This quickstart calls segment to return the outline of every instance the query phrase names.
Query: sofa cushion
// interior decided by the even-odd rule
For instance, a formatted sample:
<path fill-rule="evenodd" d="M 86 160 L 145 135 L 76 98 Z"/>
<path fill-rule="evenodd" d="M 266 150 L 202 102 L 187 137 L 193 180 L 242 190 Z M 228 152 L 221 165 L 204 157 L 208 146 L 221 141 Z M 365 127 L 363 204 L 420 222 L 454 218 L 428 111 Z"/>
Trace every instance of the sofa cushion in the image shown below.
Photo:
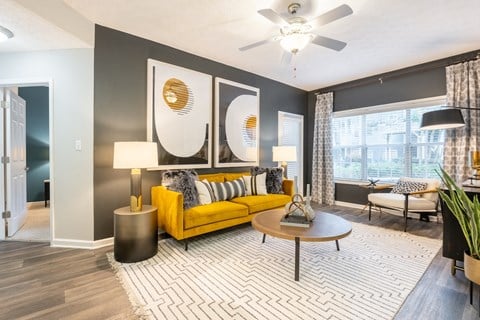
<path fill-rule="evenodd" d="M 439 188 L 441 184 L 441 183 L 439 179 L 426 178 L 420 178 L 402 177 L 401 180 L 406 181 L 410 181 L 427 183 L 427 187 L 425 188 L 428 190 L 435 190 Z M 438 192 L 433 192 L 431 193 L 425 193 L 420 196 L 423 198 L 429 200 L 433 202 L 437 202 L 438 198 Z"/>
<path fill-rule="evenodd" d="M 222 173 L 217 173 L 213 174 L 207 174 L 199 175 L 199 180 L 207 180 L 210 182 L 224 182 L 225 180 L 225 175 Z"/>
<path fill-rule="evenodd" d="M 393 193 L 372 193 L 368 195 L 368 200 L 374 204 L 386 207 L 404 209 L 405 197 L 403 194 Z M 422 198 L 410 197 L 409 195 L 408 202 L 408 207 L 409 211 L 432 211 L 436 210 L 436 202 L 435 202 Z"/>
<path fill-rule="evenodd" d="M 291 197 L 286 195 L 280 194 L 270 194 L 266 195 L 255 195 L 242 197 L 234 198 L 230 201 L 247 206 L 249 213 L 254 213 L 266 210 L 285 206 L 290 200 L 291 202 Z"/>
<path fill-rule="evenodd" d="M 233 173 L 224 173 L 225 181 L 230 181 L 235 180 L 244 176 L 247 176 L 251 174 L 248 172 L 235 172 Z"/>
<path fill-rule="evenodd" d="M 196 206 L 184 211 L 184 229 L 187 229 L 217 222 L 246 216 L 248 215 L 248 209 L 246 206 L 228 201 L 219 201 L 206 205 Z"/>
<path fill-rule="evenodd" d="M 246 189 L 246 194 L 249 195 L 267 195 L 266 182 L 266 173 L 265 173 L 253 176 L 243 176 L 244 181 Z"/>
<path fill-rule="evenodd" d="M 242 178 L 234 180 L 221 183 L 222 182 L 210 182 L 211 189 L 212 189 L 215 197 L 215 201 L 222 201 L 229 200 L 235 197 L 241 197 L 246 195 L 246 191 L 244 182 Z"/>

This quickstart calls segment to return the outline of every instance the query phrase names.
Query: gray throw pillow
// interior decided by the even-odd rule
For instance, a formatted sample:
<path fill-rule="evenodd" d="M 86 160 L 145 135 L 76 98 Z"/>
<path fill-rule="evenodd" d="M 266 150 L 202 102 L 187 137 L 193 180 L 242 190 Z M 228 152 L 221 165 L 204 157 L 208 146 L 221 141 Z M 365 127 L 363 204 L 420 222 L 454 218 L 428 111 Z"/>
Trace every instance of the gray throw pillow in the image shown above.
<path fill-rule="evenodd" d="M 266 173 L 266 183 L 267 193 L 274 194 L 283 194 L 282 181 L 283 183 L 283 169 L 279 167 L 264 168 L 256 166 L 251 168 L 251 175 L 253 176 L 267 172 Z"/>
<path fill-rule="evenodd" d="M 193 170 L 168 170 L 162 173 L 162 185 L 167 187 L 170 190 L 182 193 L 184 198 L 183 205 L 184 209 L 188 209 L 199 204 L 198 193 L 195 184 L 195 180 L 198 180 L 198 174 Z"/>

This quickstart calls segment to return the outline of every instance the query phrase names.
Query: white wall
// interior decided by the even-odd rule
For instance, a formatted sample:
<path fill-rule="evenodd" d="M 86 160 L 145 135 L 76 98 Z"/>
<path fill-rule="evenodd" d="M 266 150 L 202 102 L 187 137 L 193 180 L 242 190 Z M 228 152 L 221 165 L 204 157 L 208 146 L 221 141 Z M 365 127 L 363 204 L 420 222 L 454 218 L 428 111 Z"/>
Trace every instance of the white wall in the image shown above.
<path fill-rule="evenodd" d="M 23 81 L 40 80 L 44 82 L 53 81 L 53 112 L 50 116 L 51 121 L 50 126 L 51 138 L 51 194 L 54 225 L 52 232 L 53 243 L 64 244 L 72 246 L 84 246 L 93 241 L 93 103 L 93 81 L 94 49 L 70 49 L 63 50 L 11 53 L 0 54 L 0 83 Z M 75 140 L 82 140 L 82 151 L 75 151 Z"/>

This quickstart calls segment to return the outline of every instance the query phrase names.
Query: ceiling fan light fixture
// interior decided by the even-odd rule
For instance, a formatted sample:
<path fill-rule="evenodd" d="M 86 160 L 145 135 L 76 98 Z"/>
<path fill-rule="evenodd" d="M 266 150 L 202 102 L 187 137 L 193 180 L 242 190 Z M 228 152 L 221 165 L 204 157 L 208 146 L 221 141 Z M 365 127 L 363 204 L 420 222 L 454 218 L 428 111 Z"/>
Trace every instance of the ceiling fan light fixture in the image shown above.
<path fill-rule="evenodd" d="M 1 26 L 0 27 L 0 42 L 6 41 L 14 36 L 13 32 L 12 32 L 8 29 Z"/>
<path fill-rule="evenodd" d="M 307 33 L 292 33 L 290 34 L 284 35 L 280 41 L 280 44 L 283 49 L 294 54 L 302 50 L 313 40 L 314 36 L 313 34 Z"/>

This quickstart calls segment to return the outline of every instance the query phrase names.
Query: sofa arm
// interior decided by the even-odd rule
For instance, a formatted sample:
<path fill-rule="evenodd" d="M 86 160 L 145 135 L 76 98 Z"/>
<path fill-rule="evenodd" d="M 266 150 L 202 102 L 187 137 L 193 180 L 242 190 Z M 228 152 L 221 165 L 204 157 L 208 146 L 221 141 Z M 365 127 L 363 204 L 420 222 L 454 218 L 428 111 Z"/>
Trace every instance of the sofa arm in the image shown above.
<path fill-rule="evenodd" d="M 293 180 L 284 179 L 282 182 L 282 187 L 284 194 L 291 196 L 293 196 L 295 191 L 294 182 Z"/>
<path fill-rule="evenodd" d="M 183 215 L 183 194 L 178 192 L 172 191 L 162 186 L 154 186 L 151 190 L 151 195 L 152 205 L 158 208 L 158 226 L 177 240 L 183 239 L 184 222 Z"/>

